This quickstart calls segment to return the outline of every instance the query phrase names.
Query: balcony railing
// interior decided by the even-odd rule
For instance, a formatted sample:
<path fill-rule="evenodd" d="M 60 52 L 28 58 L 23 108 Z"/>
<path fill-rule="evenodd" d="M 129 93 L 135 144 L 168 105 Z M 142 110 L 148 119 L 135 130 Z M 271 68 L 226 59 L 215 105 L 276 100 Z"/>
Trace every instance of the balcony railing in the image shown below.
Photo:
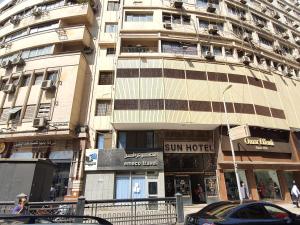
<path fill-rule="evenodd" d="M 158 47 L 154 47 L 140 46 L 136 46 L 134 47 L 122 47 L 121 50 L 122 53 L 157 53 L 158 51 Z"/>

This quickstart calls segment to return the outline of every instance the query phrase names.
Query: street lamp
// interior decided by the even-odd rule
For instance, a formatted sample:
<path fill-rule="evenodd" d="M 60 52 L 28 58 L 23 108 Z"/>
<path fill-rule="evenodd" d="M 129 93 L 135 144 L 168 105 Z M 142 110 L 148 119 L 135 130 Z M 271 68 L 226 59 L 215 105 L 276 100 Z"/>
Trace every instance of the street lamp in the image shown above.
<path fill-rule="evenodd" d="M 230 143 L 231 149 L 233 162 L 234 170 L 236 178 L 237 185 L 238 189 L 239 198 L 241 203 L 243 202 L 242 194 L 241 193 L 240 182 L 237 169 L 237 164 L 235 158 L 235 154 L 233 144 L 233 142 L 230 136 L 230 134 L 229 136 Z M 230 128 L 228 115 L 227 110 L 226 104 L 225 101 L 225 92 L 231 88 L 232 86 L 230 83 L 225 89 L 222 94 L 222 96 L 224 108 L 226 118 L 228 133 L 229 135 Z"/>

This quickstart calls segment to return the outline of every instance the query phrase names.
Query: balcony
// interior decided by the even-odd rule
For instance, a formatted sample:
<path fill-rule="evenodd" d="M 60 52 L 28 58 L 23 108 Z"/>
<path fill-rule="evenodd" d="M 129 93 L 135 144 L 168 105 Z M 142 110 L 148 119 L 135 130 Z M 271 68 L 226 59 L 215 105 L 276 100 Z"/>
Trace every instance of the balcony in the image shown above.
<path fill-rule="evenodd" d="M 0 50 L 0 55 L 5 55 L 10 53 L 15 52 L 28 48 L 32 48 L 36 46 L 49 45 L 49 44 L 64 43 L 79 42 L 86 46 L 90 46 L 92 41 L 91 35 L 88 30 L 85 26 L 79 26 L 75 27 L 58 28 L 54 29 L 43 32 L 36 33 L 24 36 L 14 40 L 14 41 L 8 43 L 12 43 L 9 48 L 4 48 Z"/>
<path fill-rule="evenodd" d="M 143 40 L 139 41 L 135 40 L 124 40 L 123 42 L 122 40 L 121 50 L 121 54 L 145 54 L 158 53 L 158 41 L 156 40 Z"/>
<path fill-rule="evenodd" d="M 32 15 L 23 18 L 17 26 L 17 27 L 10 23 L 0 29 L 0 37 L 10 32 L 16 28 L 19 29 L 24 28 L 30 25 L 33 25 L 37 23 L 41 23 L 54 20 L 61 19 L 63 20 L 63 24 L 73 25 L 76 24 L 81 24 L 83 23 L 87 25 L 92 24 L 93 18 L 93 12 L 89 4 L 78 4 L 74 5 L 69 5 L 58 8 L 51 10 L 50 10 L 43 14 L 39 17 L 35 17 Z"/>

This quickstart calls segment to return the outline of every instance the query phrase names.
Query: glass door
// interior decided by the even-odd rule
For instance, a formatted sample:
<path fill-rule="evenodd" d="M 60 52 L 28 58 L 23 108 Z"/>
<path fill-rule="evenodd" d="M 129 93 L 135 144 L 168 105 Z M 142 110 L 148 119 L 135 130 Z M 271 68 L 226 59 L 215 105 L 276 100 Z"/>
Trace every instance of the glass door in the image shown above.
<path fill-rule="evenodd" d="M 132 194 L 132 198 L 143 198 L 147 197 L 145 195 L 146 192 L 145 191 L 145 178 L 144 176 L 140 176 L 138 177 L 132 177 L 132 189 L 131 187 Z"/>
<path fill-rule="evenodd" d="M 116 199 L 129 199 L 131 197 L 130 194 L 130 177 L 128 176 L 117 176 L 116 179 Z"/>

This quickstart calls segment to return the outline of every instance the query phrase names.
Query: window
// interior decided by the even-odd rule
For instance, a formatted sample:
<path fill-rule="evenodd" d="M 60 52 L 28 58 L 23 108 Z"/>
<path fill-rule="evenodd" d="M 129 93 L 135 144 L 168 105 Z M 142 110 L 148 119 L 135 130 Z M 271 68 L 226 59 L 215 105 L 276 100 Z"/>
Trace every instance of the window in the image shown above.
<path fill-rule="evenodd" d="M 273 46 L 273 41 L 267 39 L 261 36 L 259 36 L 259 39 L 260 43 L 268 46 Z"/>
<path fill-rule="evenodd" d="M 116 49 L 114 48 L 107 48 L 106 55 L 115 55 L 116 51 Z"/>
<path fill-rule="evenodd" d="M 284 54 L 290 54 L 291 55 L 293 51 L 292 48 L 289 47 L 284 45 L 281 45 L 282 50 Z"/>
<path fill-rule="evenodd" d="M 106 23 L 105 26 L 105 33 L 116 33 L 118 24 L 116 23 Z"/>
<path fill-rule="evenodd" d="M 257 22 L 264 24 L 266 27 L 267 23 L 267 20 L 257 15 L 253 14 L 252 15 L 253 19 L 256 23 Z"/>
<path fill-rule="evenodd" d="M 202 45 L 201 48 L 202 55 L 203 54 L 205 54 L 205 52 L 210 51 L 211 51 L 210 46 L 206 45 Z"/>
<path fill-rule="evenodd" d="M 176 42 L 166 41 L 162 41 L 162 52 L 167 53 L 175 53 L 182 54 L 193 55 L 197 55 L 197 46 L 196 44 L 188 43 Z"/>
<path fill-rule="evenodd" d="M 43 78 L 43 74 L 42 73 L 38 73 L 34 75 L 35 77 L 35 79 L 33 85 L 40 85 L 42 82 Z"/>
<path fill-rule="evenodd" d="M 56 22 L 53 22 L 45 24 L 40 24 L 31 28 L 30 29 L 30 34 L 31 34 L 44 31 L 53 29 L 58 28 L 58 21 L 54 21 Z"/>
<path fill-rule="evenodd" d="M 21 87 L 24 87 L 29 85 L 30 80 L 30 76 L 29 75 L 27 76 L 23 76 L 21 79 Z"/>
<path fill-rule="evenodd" d="M 219 2 L 218 0 L 196 0 L 196 6 L 200 8 L 206 8 L 208 4 L 208 3 L 212 3 L 216 5 L 218 8 Z"/>
<path fill-rule="evenodd" d="M 114 74 L 113 71 L 103 71 L 99 73 L 99 80 L 98 84 L 101 85 L 112 85 L 113 83 L 114 78 Z"/>
<path fill-rule="evenodd" d="M 214 46 L 214 54 L 218 56 L 222 56 L 222 47 L 218 46 Z"/>
<path fill-rule="evenodd" d="M 214 25 L 216 25 L 220 31 L 223 31 L 223 23 L 213 22 L 200 19 L 199 20 L 199 27 L 203 29 L 208 29 L 209 25 L 209 24 Z"/>
<path fill-rule="evenodd" d="M 251 36 L 252 32 L 253 31 L 248 30 L 243 27 L 238 26 L 234 24 L 232 26 L 232 30 L 235 35 L 240 38 L 241 37 L 246 33 L 250 34 Z"/>
<path fill-rule="evenodd" d="M 95 115 L 98 116 L 107 116 L 111 114 L 111 100 L 97 100 L 96 103 L 96 108 Z"/>
<path fill-rule="evenodd" d="M 49 119 L 50 114 L 51 104 L 49 103 L 41 103 L 39 107 L 39 109 L 37 114 L 37 118 L 41 118 L 44 117 Z"/>
<path fill-rule="evenodd" d="M 37 48 L 36 48 L 25 50 L 22 52 L 22 58 L 26 59 L 29 58 L 41 56 L 45 55 L 52 54 L 52 48 L 53 50 L 52 46 L 53 47 L 52 45 L 48 46 L 45 46 Z"/>
<path fill-rule="evenodd" d="M 0 87 L 0 91 L 1 91 L 5 88 L 4 87 L 6 84 L 8 80 L 2 80 L 1 83 Z"/>
<path fill-rule="evenodd" d="M 107 7 L 107 11 L 118 11 L 119 9 L 120 3 L 115 1 L 108 1 Z"/>
<path fill-rule="evenodd" d="M 109 149 L 111 148 L 112 136 L 112 134 L 106 131 L 97 131 L 97 137 L 96 144 L 96 148 L 100 150 Z"/>
<path fill-rule="evenodd" d="M 284 219 L 289 217 L 289 214 L 285 211 L 276 207 L 269 205 L 264 205 L 264 207 L 268 213 L 269 213 L 272 218 L 277 219 Z"/>
<path fill-rule="evenodd" d="M 163 22 L 166 23 L 180 24 L 185 25 L 189 25 L 190 23 L 190 16 L 188 15 L 172 14 L 167 13 L 163 13 L 162 18 L 163 18 Z"/>
<path fill-rule="evenodd" d="M 24 116 L 23 120 L 24 119 L 33 119 L 36 106 L 37 105 L 27 105 L 26 108 Z"/>
<path fill-rule="evenodd" d="M 264 208 L 259 205 L 251 205 L 241 209 L 234 214 L 233 216 L 234 218 L 247 219 L 258 219 L 256 220 L 265 219 L 270 219 L 270 218 L 267 213 L 264 209 Z"/>
<path fill-rule="evenodd" d="M 275 32 L 280 34 L 286 32 L 286 30 L 282 27 L 276 24 L 273 24 L 273 25 Z"/>
<path fill-rule="evenodd" d="M 9 110 L 11 109 L 7 108 L 4 108 L 2 111 L 0 119 L 0 123 L 1 121 L 2 123 L 7 121 L 7 120 L 9 116 Z"/>
<path fill-rule="evenodd" d="M 51 80 L 55 83 L 57 81 L 58 71 L 48 71 L 47 73 L 46 80 Z"/>
<path fill-rule="evenodd" d="M 149 195 L 157 195 L 158 193 L 157 182 L 148 182 L 148 191 Z"/>
<path fill-rule="evenodd" d="M 225 48 L 225 55 L 228 57 L 233 57 L 233 49 L 229 48 Z"/>
<path fill-rule="evenodd" d="M 38 7 L 41 8 L 43 10 L 47 11 L 52 10 L 58 8 L 62 6 L 64 6 L 65 1 L 56 1 L 52 2 L 45 4 L 41 6 Z"/>
<path fill-rule="evenodd" d="M 10 120 L 14 123 L 19 121 L 20 117 L 20 115 L 22 107 L 15 107 L 10 109 L 9 110 L 9 120 Z"/>
<path fill-rule="evenodd" d="M 142 149 L 146 149 L 153 148 L 154 146 L 154 132 L 152 131 L 120 131 L 118 134 L 118 148 L 133 149 L 137 148 Z"/>
<path fill-rule="evenodd" d="M 241 9 L 234 6 L 228 5 L 227 8 L 228 8 L 228 12 L 233 15 L 240 16 L 245 15 L 245 11 Z"/>
<path fill-rule="evenodd" d="M 153 20 L 153 14 L 141 14 L 126 12 L 125 20 L 128 22 L 152 22 Z"/>
<path fill-rule="evenodd" d="M 20 30 L 11 34 L 7 35 L 5 39 L 5 42 L 7 42 L 23 36 L 27 35 L 27 29 L 24 29 Z"/>
<path fill-rule="evenodd" d="M 19 81 L 19 77 L 13 77 L 11 83 L 15 85 L 16 86 L 17 86 Z"/>

